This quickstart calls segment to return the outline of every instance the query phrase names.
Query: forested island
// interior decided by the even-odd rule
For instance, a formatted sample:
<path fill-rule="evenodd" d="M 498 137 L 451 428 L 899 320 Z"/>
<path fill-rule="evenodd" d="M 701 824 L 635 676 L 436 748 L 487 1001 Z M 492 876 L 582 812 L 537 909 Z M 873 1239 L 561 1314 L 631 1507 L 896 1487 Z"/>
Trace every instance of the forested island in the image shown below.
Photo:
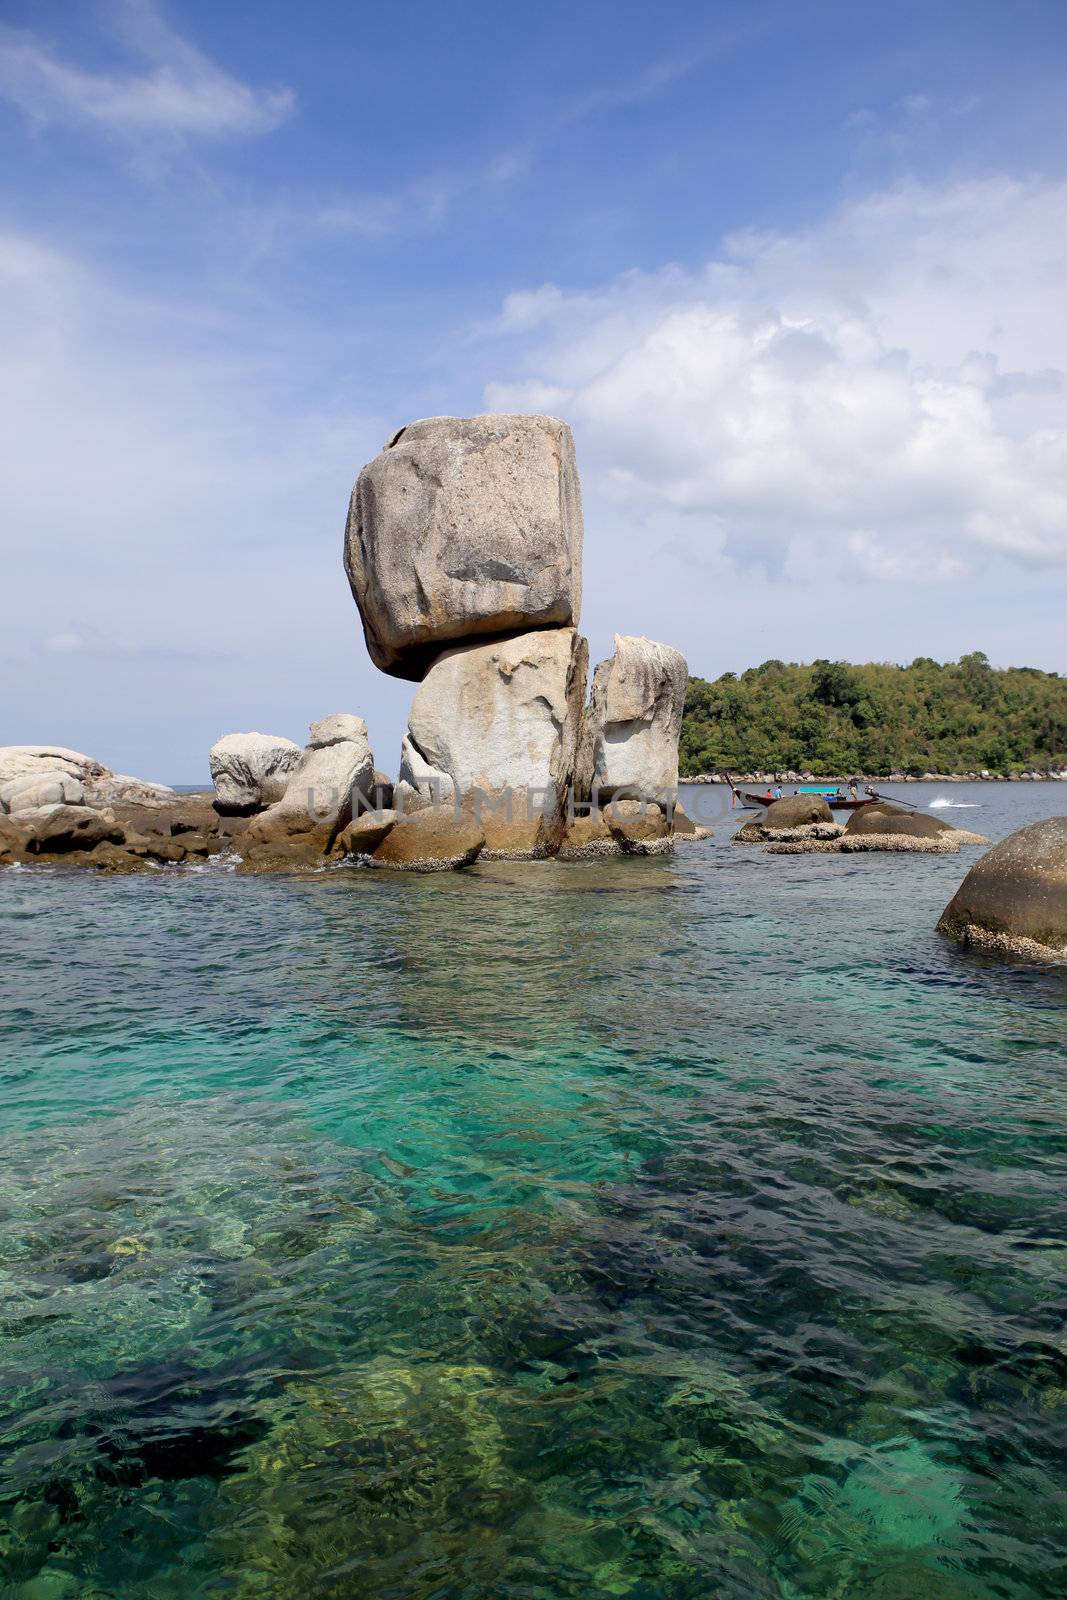
<path fill-rule="evenodd" d="M 806 666 L 773 659 L 739 674 L 727 672 L 714 681 L 690 677 L 679 750 L 682 776 L 718 772 L 812 771 L 821 775 L 959 773 L 987 770 L 1007 775 L 1033 769 L 1047 770 L 1067 764 L 1067 677 L 1027 667 L 996 669 L 978 650 L 946 665 L 924 656 L 905 666 L 886 663 L 853 664 L 822 659 Z"/>

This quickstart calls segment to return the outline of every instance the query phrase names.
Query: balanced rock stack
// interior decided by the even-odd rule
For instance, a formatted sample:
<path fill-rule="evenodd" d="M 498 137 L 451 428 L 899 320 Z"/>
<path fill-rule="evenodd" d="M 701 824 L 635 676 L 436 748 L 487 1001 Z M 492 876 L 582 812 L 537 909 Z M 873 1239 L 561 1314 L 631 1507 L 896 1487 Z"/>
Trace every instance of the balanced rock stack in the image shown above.
<path fill-rule="evenodd" d="M 360 474 L 351 496 L 344 562 L 372 660 L 383 672 L 418 682 L 401 753 L 395 832 L 427 833 L 421 810 L 451 808 L 468 858 L 472 830 L 481 830 L 483 856 L 519 858 L 581 853 L 594 842 L 612 854 L 671 839 L 670 807 L 649 825 L 647 810 L 677 787 L 678 741 L 688 670 L 679 652 L 643 639 L 616 638 L 616 656 L 596 668 L 592 704 L 584 708 L 589 649 L 577 629 L 580 614 L 583 526 L 580 488 L 571 429 L 548 416 L 493 414 L 470 418 L 436 417 L 402 428 Z M 610 819 L 575 815 L 574 801 L 625 795 L 642 814 L 629 820 L 620 804 Z M 384 839 L 373 855 L 380 865 L 408 865 L 409 851 L 400 837 Z M 448 829 L 439 817 L 435 826 L 438 849 Z"/>

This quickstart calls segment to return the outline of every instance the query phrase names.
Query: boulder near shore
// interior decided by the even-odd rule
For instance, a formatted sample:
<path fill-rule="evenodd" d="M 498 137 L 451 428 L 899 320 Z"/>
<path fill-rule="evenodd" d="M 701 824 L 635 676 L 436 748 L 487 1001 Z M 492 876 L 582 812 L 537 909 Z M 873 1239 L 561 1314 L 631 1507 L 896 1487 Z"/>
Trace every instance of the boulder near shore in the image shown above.
<path fill-rule="evenodd" d="M 1054 817 L 1031 824 L 1000 841 L 973 866 L 938 921 L 938 930 L 963 944 L 1036 959 L 1067 959 L 1067 817 Z"/>

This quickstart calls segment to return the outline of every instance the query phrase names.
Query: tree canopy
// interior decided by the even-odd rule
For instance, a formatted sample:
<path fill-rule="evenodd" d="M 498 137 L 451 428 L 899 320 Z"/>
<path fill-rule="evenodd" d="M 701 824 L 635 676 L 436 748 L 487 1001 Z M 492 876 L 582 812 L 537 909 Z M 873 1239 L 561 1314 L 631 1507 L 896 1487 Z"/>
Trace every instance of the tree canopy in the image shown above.
<path fill-rule="evenodd" d="M 882 662 L 859 665 L 822 659 L 805 666 L 771 659 L 738 675 L 728 671 L 714 681 L 690 677 L 680 744 L 681 773 L 805 770 L 827 775 L 989 771 L 1008 773 L 1067 764 L 1067 677 L 1026 667 L 995 669 L 980 650 L 945 665 L 921 656 L 905 667 Z"/>

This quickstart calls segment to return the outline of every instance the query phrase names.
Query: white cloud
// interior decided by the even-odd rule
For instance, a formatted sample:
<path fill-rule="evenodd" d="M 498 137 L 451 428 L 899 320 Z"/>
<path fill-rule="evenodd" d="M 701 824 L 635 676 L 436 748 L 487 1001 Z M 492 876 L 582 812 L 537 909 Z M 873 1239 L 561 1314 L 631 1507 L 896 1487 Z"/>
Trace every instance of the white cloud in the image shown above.
<path fill-rule="evenodd" d="M 259 134 L 275 128 L 293 112 L 293 95 L 289 89 L 254 89 L 230 75 L 169 27 L 151 0 L 127 0 L 117 13 L 123 42 L 146 63 L 143 70 L 121 73 L 91 71 L 67 60 L 36 35 L 6 27 L 0 28 L 0 95 L 17 105 L 36 125 L 58 122 L 96 126 L 127 136 L 151 134 L 184 137 Z"/>
<path fill-rule="evenodd" d="M 390 731 L 378 744 L 388 761 L 395 741 L 389 683 L 371 668 L 342 569 L 341 546 L 348 492 L 358 467 L 376 451 L 394 419 L 356 410 L 357 395 L 340 382 L 330 360 L 353 364 L 333 325 L 319 332 L 280 306 L 239 313 L 132 292 L 79 259 L 24 235 L 0 235 L 0 549 L 7 582 L 0 585 L 0 650 L 8 661 L 10 690 L 0 710 L 0 743 L 61 742 L 94 752 L 114 767 L 183 782 L 204 774 L 208 746 L 226 729 L 263 725 L 301 741 L 312 716 L 355 709 L 374 725 L 384 704 Z"/>
<path fill-rule="evenodd" d="M 575 424 L 588 484 L 613 502 L 622 524 L 645 525 L 652 512 L 679 514 L 704 546 L 743 563 L 755 558 L 792 575 L 850 565 L 857 576 L 895 581 L 954 579 L 992 555 L 1020 563 L 1067 564 L 1067 319 L 1064 315 L 1067 251 L 1063 230 L 1067 184 L 994 180 L 937 187 L 911 184 L 849 203 L 819 227 L 794 234 L 739 234 L 703 272 L 632 273 L 592 293 L 568 292 L 550 284 L 508 296 L 496 332 L 511 343 L 513 377 L 488 385 L 486 403 L 494 409 L 552 409 Z"/>

